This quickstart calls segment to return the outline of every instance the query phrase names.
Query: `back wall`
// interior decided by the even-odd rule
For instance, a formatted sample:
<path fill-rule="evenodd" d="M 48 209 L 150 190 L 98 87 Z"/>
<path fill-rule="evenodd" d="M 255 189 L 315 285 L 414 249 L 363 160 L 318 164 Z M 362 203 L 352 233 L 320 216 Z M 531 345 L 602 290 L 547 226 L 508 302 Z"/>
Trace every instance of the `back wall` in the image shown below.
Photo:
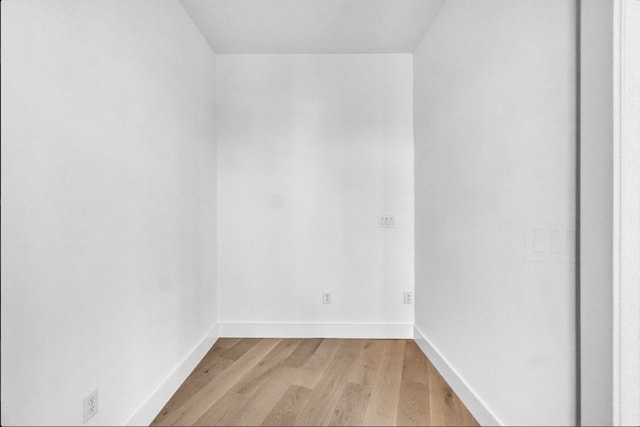
<path fill-rule="evenodd" d="M 412 54 L 300 55 L 219 55 L 217 63 L 218 111 L 218 149 L 219 317 L 222 335 L 292 335 L 409 336 L 413 315 L 412 306 L 403 304 L 403 291 L 413 291 L 413 155 L 412 112 Z M 378 227 L 379 215 L 394 215 L 396 228 Z M 333 303 L 329 305 L 322 303 L 322 291 L 332 292 Z"/>

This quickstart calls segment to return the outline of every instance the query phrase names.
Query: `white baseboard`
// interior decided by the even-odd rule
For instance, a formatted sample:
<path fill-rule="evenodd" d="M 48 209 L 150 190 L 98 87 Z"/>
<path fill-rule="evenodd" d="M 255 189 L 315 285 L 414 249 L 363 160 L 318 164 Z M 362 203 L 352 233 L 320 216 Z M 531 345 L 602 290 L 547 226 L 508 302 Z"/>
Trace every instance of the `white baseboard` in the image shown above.
<path fill-rule="evenodd" d="M 219 336 L 219 328 L 217 324 L 212 327 L 192 349 L 187 354 L 151 394 L 147 399 L 135 412 L 132 416 L 125 424 L 127 426 L 148 426 L 184 381 L 215 343 Z"/>
<path fill-rule="evenodd" d="M 503 425 L 496 416 L 456 370 L 418 328 L 414 326 L 414 340 L 422 351 L 469 410 L 479 423 L 483 426 L 499 426 Z"/>
<path fill-rule="evenodd" d="M 227 322 L 220 324 L 220 337 L 280 338 L 350 338 L 413 339 L 413 324 L 357 323 L 259 323 Z"/>

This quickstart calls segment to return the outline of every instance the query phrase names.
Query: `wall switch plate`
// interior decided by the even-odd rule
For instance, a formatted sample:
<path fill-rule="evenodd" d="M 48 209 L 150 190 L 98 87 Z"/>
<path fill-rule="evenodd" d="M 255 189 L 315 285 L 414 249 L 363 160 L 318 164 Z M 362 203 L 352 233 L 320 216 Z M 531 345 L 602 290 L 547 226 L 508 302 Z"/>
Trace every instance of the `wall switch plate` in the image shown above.
<path fill-rule="evenodd" d="M 526 230 L 525 253 L 527 262 L 550 263 L 571 263 L 575 262 L 576 237 L 575 230 L 575 224 L 567 221 L 547 220 L 532 220 L 527 222 Z"/>
<path fill-rule="evenodd" d="M 391 215 L 382 215 L 378 217 L 378 225 L 379 227 L 390 228 L 394 228 L 395 226 L 395 217 Z"/>
<path fill-rule="evenodd" d="M 322 300 L 323 304 L 331 304 L 332 302 L 332 297 L 330 292 L 323 292 L 322 296 Z"/>
<path fill-rule="evenodd" d="M 83 402 L 83 421 L 85 424 L 97 413 L 99 408 L 98 403 L 98 389 L 94 388 L 84 397 Z"/>
<path fill-rule="evenodd" d="M 404 292 L 403 296 L 403 300 L 404 304 L 412 304 L 413 302 L 413 297 L 412 292 Z"/>

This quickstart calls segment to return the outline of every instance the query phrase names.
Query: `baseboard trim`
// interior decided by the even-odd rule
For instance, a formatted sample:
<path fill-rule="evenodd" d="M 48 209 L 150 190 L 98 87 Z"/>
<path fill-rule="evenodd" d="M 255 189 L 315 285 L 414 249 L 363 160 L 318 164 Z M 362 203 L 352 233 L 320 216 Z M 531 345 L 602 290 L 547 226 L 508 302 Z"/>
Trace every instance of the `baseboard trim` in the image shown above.
<path fill-rule="evenodd" d="M 485 403 L 441 353 L 426 337 L 418 328 L 414 326 L 414 340 L 422 351 L 469 410 L 481 426 L 500 426 L 504 425 L 488 407 Z"/>
<path fill-rule="evenodd" d="M 226 322 L 220 324 L 220 337 L 280 338 L 346 338 L 413 339 L 413 324 L 361 323 L 262 323 Z"/>
<path fill-rule="evenodd" d="M 215 343 L 219 336 L 219 327 L 216 323 L 187 354 L 151 394 L 147 399 L 135 412 L 125 424 L 127 426 L 148 426 L 163 407 L 169 400 L 184 381 Z"/>

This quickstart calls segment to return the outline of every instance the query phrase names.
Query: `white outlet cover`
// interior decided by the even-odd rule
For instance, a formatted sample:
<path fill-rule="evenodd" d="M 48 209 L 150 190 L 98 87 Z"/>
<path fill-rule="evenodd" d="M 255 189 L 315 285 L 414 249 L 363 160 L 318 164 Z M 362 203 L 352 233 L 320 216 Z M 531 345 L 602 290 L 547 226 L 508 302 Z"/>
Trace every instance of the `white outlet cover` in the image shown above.
<path fill-rule="evenodd" d="M 413 300 L 412 292 L 404 292 L 403 296 L 403 300 L 404 304 L 412 304 Z"/>
<path fill-rule="evenodd" d="M 331 304 L 332 302 L 332 297 L 330 292 L 324 292 L 323 295 L 323 304 Z"/>
<path fill-rule="evenodd" d="M 96 415 L 99 409 L 98 390 L 96 387 L 86 394 L 83 400 L 83 422 L 86 424 L 92 417 Z"/>

